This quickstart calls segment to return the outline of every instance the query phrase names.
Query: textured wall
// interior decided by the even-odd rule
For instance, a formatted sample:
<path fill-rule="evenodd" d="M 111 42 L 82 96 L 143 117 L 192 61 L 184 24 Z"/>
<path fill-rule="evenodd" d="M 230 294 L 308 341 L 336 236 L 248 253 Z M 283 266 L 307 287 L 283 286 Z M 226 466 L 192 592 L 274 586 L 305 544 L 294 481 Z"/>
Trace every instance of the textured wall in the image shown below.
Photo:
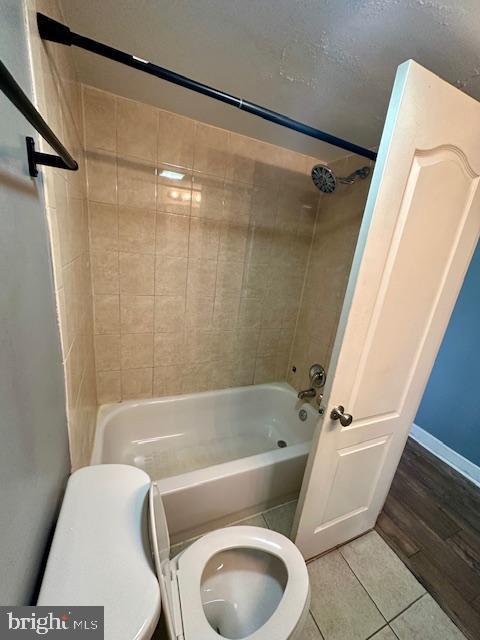
<path fill-rule="evenodd" d="M 480 39 L 479 0 L 279 0 L 258 2 L 214 0 L 169 0 L 141 2 L 110 0 L 64 0 L 64 6 L 72 29 L 205 83 L 275 110 L 334 134 L 368 147 L 379 143 L 396 67 L 411 58 L 479 100 L 480 96 L 478 43 Z M 75 48 L 82 82 L 275 144 L 333 161 L 346 155 L 342 150 L 251 116 L 241 111 Z"/>
<path fill-rule="evenodd" d="M 328 372 L 329 363 L 359 230 L 370 182 L 369 178 L 350 185 L 338 184 L 334 193 L 321 195 L 319 208 L 309 260 L 291 355 L 288 380 L 296 388 L 308 388 L 310 384 L 308 374 L 310 366 L 315 363 L 322 364 Z M 344 176 L 370 163 L 357 156 L 350 156 L 330 164 L 336 175 Z M 295 365 L 296 372 L 291 371 Z"/>
<path fill-rule="evenodd" d="M 467 459 L 480 466 L 480 439 L 479 435 L 480 417 L 479 385 L 480 381 L 480 299 L 479 295 L 480 279 L 480 244 L 476 249 L 453 312 L 415 420 L 417 424 Z"/>
<path fill-rule="evenodd" d="M 86 195 L 86 181 L 83 142 L 83 127 L 81 91 L 72 62 L 71 48 L 41 41 L 36 28 L 35 9 L 59 20 L 64 20 L 55 0 L 28 0 L 35 91 L 39 110 L 80 165 L 78 173 L 47 168 L 40 169 L 45 178 L 45 194 L 50 233 L 56 295 L 66 381 L 68 426 L 72 468 L 77 468 L 88 463 L 92 443 L 96 413 L 95 369 L 93 343 L 93 319 Z M 51 150 L 44 144 L 43 151 Z"/>
<path fill-rule="evenodd" d="M 33 129 L 3 94 L 0 100 L 0 452 L 0 603 L 7 605 L 32 604 L 43 557 L 69 471 L 67 427 L 59 335 L 56 323 L 55 300 L 41 179 L 32 180 L 28 174 L 25 137 L 34 135 Z M 17 0 L 0 1 L 0 57 L 29 98 L 33 99 L 31 78 L 26 39 L 23 4 Z"/>
<path fill-rule="evenodd" d="M 314 159 L 84 86 L 87 156 L 89 213 L 95 317 L 95 341 L 99 403 L 286 379 L 287 365 L 319 198 L 309 176 Z"/>

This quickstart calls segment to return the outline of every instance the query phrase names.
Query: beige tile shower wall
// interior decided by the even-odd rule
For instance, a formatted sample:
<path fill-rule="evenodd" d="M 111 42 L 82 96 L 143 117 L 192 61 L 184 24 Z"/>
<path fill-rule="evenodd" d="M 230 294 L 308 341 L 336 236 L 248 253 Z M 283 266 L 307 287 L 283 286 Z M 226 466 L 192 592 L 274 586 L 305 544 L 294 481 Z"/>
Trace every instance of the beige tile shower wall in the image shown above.
<path fill-rule="evenodd" d="M 296 389 L 304 389 L 310 386 L 308 372 L 311 365 L 315 363 L 321 363 L 327 371 L 347 284 L 370 182 L 369 178 L 350 185 L 338 184 L 334 194 L 321 194 L 319 207 L 305 282 L 292 349 L 289 367 L 288 380 Z M 372 166 L 370 162 L 358 156 L 350 156 L 330 164 L 336 175 L 341 176 L 348 175 L 361 166 Z M 291 371 L 294 366 L 297 372 Z"/>
<path fill-rule="evenodd" d="M 99 403 L 286 379 L 288 361 L 319 197 L 309 177 L 313 159 L 85 86 L 83 92 L 86 127 L 89 214 L 95 317 L 95 346 Z"/>
<path fill-rule="evenodd" d="M 93 437 L 97 405 L 93 340 L 93 313 L 86 194 L 86 177 L 84 157 L 81 88 L 75 73 L 69 48 L 42 42 L 38 36 L 35 12 L 40 11 L 60 21 L 64 21 L 57 2 L 53 0 L 28 0 L 28 16 L 35 89 L 38 107 L 51 127 L 79 163 L 79 171 L 74 173 L 45 167 L 41 168 L 37 184 L 41 187 L 43 181 L 50 234 L 53 269 L 66 382 L 67 412 L 72 469 L 88 464 Z M 43 142 L 42 151 L 52 152 Z"/>

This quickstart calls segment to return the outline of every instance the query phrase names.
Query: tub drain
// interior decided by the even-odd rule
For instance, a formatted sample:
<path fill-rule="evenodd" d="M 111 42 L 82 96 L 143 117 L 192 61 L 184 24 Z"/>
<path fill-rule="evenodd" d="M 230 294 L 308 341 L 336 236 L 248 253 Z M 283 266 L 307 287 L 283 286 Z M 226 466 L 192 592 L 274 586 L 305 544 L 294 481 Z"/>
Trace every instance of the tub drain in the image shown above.
<path fill-rule="evenodd" d="M 284 440 L 279 440 L 278 439 L 277 444 L 279 448 L 283 448 L 287 447 L 287 442 Z"/>

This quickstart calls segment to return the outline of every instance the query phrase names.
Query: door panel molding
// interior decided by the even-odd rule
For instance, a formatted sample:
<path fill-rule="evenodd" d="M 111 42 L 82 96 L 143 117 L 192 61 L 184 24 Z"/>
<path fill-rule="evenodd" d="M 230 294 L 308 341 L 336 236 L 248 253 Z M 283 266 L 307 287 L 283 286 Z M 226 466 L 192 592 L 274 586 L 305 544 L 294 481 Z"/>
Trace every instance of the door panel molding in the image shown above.
<path fill-rule="evenodd" d="M 328 527 L 339 523 L 347 517 L 354 517 L 369 508 L 379 472 L 383 464 L 389 444 L 390 435 L 361 442 L 353 446 L 347 447 L 338 451 L 335 469 L 332 480 L 332 489 L 321 520 L 321 524 L 315 528 L 314 533 L 318 533 Z M 377 471 L 370 475 L 364 476 L 360 479 L 354 476 L 358 457 L 368 458 L 370 462 L 369 469 L 373 468 L 372 461 L 378 457 Z M 344 504 L 352 504 L 349 508 L 342 507 L 342 497 Z M 350 484 L 348 474 L 353 471 Z M 342 512 L 335 515 L 338 510 Z"/>
<path fill-rule="evenodd" d="M 396 398 L 391 398 L 391 407 L 384 407 L 384 412 L 401 413 L 414 371 L 417 364 L 448 273 L 455 255 L 464 226 L 478 183 L 478 177 L 471 170 L 464 154 L 452 146 L 443 146 L 430 150 L 423 150 L 414 154 L 399 213 L 390 245 L 376 300 L 373 308 L 365 341 L 348 405 L 356 412 L 357 416 L 369 416 L 369 412 L 362 412 L 357 402 L 362 392 L 361 384 L 369 385 L 371 376 L 375 377 L 375 370 L 370 359 L 375 345 L 384 352 L 386 340 L 382 342 L 380 348 L 377 333 L 388 303 L 388 296 L 392 297 L 392 279 L 397 276 L 398 262 L 406 256 L 399 255 L 405 245 L 405 235 L 410 231 L 409 226 L 418 225 L 419 213 L 416 198 L 420 181 L 428 169 L 435 168 L 437 173 L 440 168 L 453 161 L 462 171 L 462 176 L 469 179 L 469 186 L 467 190 L 467 182 L 458 185 L 458 192 L 463 201 L 463 206 L 452 201 L 437 205 L 454 212 L 462 210 L 461 220 L 458 225 L 454 219 L 449 221 L 452 227 L 457 226 L 453 239 L 448 232 L 448 228 L 444 230 L 445 247 L 441 247 L 437 237 L 436 242 L 437 250 L 433 258 L 438 260 L 440 249 L 444 248 L 445 264 L 444 275 L 438 284 L 436 295 L 422 282 L 421 290 L 431 292 L 429 299 L 422 301 L 431 308 L 431 315 L 423 320 L 424 327 L 423 336 L 418 345 L 416 355 L 411 354 L 409 374 L 405 376 L 403 391 L 398 387 Z M 408 308 L 408 300 L 402 302 L 402 298 L 396 295 L 397 307 Z M 395 319 L 402 310 L 398 309 L 386 323 L 393 328 Z M 416 284 L 406 279 L 410 296 Z M 449 167 L 444 168 L 450 175 L 449 188 L 452 193 L 452 177 Z M 410 309 L 412 316 L 416 315 L 422 321 L 416 310 Z M 407 241 L 407 250 L 412 251 L 412 243 Z M 432 279 L 438 280 L 437 274 L 432 272 Z M 434 180 L 440 180 L 440 176 L 436 176 Z M 405 350 L 403 346 L 403 354 L 405 358 Z M 395 382 L 401 380 L 398 376 Z M 383 359 L 384 353 L 379 358 Z M 402 273 L 401 278 L 405 279 Z"/>

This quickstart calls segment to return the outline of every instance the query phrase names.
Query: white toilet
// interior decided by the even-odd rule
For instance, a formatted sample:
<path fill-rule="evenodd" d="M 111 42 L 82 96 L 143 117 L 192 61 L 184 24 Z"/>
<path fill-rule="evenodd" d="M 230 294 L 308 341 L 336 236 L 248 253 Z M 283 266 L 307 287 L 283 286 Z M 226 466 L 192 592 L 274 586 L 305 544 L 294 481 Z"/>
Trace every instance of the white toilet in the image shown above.
<path fill-rule="evenodd" d="M 41 587 L 38 605 L 104 605 L 106 640 L 144 640 L 153 636 L 162 608 L 170 640 L 217 640 L 223 638 L 248 640 L 284 640 L 298 638 L 308 613 L 310 594 L 308 574 L 303 558 L 293 543 L 281 534 L 257 527 L 239 526 L 220 529 L 206 534 L 173 559 L 169 559 L 170 545 L 163 505 L 156 486 L 142 470 L 126 465 L 101 465 L 83 468 L 72 475 L 68 483 Z"/>

